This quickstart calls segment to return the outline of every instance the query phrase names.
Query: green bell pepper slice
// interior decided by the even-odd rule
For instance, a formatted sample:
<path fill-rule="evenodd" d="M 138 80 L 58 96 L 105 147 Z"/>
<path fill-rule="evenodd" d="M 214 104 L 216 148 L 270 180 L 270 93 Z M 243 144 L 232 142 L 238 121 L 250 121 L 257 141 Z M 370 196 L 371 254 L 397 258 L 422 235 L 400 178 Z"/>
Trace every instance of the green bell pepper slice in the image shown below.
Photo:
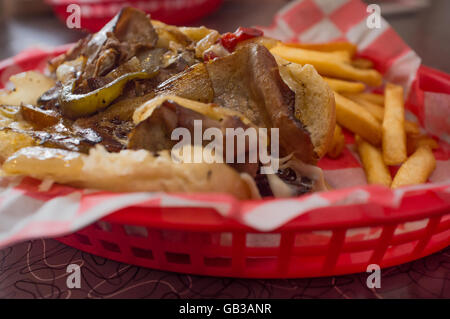
<path fill-rule="evenodd" d="M 121 76 L 110 83 L 100 88 L 85 94 L 73 94 L 74 82 L 69 85 L 63 87 L 62 93 L 59 98 L 59 102 L 63 115 L 64 115 L 72 119 L 77 119 L 77 118 L 90 115 L 109 106 L 113 101 L 121 95 L 126 84 L 130 81 L 136 79 L 149 79 L 154 77 L 159 73 L 156 71 L 151 73 L 143 72 L 138 72 L 126 74 Z"/>

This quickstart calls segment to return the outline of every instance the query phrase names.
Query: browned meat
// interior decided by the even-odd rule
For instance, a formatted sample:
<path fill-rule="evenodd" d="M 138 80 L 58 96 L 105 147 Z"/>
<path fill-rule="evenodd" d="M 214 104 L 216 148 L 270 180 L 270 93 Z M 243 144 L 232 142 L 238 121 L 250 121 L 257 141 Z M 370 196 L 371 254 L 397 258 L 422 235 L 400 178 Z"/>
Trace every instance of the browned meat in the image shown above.
<path fill-rule="evenodd" d="M 280 138 L 280 146 L 286 154 L 294 153 L 296 157 L 308 163 L 313 163 L 317 161 L 309 134 L 302 124 L 294 117 L 295 101 L 295 95 L 280 77 L 278 66 L 273 56 L 265 47 L 255 44 L 249 44 L 228 57 L 222 58 L 207 64 L 208 72 L 213 85 L 215 96 L 214 102 L 241 112 L 257 125 L 265 127 L 279 128 Z"/>
<path fill-rule="evenodd" d="M 43 110 L 37 107 L 30 105 L 21 105 L 20 109 L 20 113 L 23 119 L 31 124 L 34 128 L 38 129 L 42 129 L 48 127 L 58 124 L 60 122 L 61 118 L 60 114 L 52 110 Z"/>
<path fill-rule="evenodd" d="M 58 67 L 64 62 L 73 60 L 80 56 L 80 55 L 92 37 L 92 35 L 88 35 L 88 36 L 84 38 L 79 40 L 75 46 L 74 46 L 65 53 L 58 56 L 52 59 L 48 62 L 50 71 L 55 72 Z"/>
<path fill-rule="evenodd" d="M 61 93 L 62 89 L 62 86 L 60 82 L 57 82 L 55 86 L 43 94 L 38 100 L 38 106 L 44 109 L 49 110 L 54 109 L 52 110 L 57 110 L 58 108 L 58 98 Z"/>
<path fill-rule="evenodd" d="M 87 85 L 84 89 L 80 87 L 75 90 L 74 93 L 77 94 L 84 94 L 98 89 L 106 85 L 112 81 L 108 78 L 104 77 L 97 77 L 95 78 L 91 78 L 87 79 Z"/>
<path fill-rule="evenodd" d="M 125 8 L 102 29 L 92 37 L 80 53 L 88 57 L 86 68 L 82 78 L 88 78 L 102 75 L 97 72 L 103 70 L 112 70 L 111 61 L 121 64 L 136 55 L 141 48 L 154 48 L 158 40 L 158 36 L 148 16 L 142 11 L 129 7 Z"/>
<path fill-rule="evenodd" d="M 118 20 L 113 32 L 116 38 L 120 41 L 123 46 L 124 51 L 120 52 L 124 56 L 124 60 L 127 60 L 135 55 L 140 48 L 154 48 L 158 40 L 158 36 L 153 26 L 149 17 L 142 11 L 130 7 L 126 7 L 120 12 Z"/>
<path fill-rule="evenodd" d="M 167 80 L 174 75 L 183 72 L 191 66 L 195 64 L 199 63 L 199 61 L 195 59 L 195 55 L 193 51 L 184 51 L 179 53 L 167 67 L 161 68 L 159 73 L 156 79 L 157 83 L 159 84 Z"/>
<path fill-rule="evenodd" d="M 182 52 L 167 68 L 161 68 L 159 74 L 154 78 L 149 80 L 133 81 L 127 85 L 121 97 L 111 106 L 107 109 L 91 117 L 79 119 L 75 123 L 75 127 L 90 128 L 102 137 L 102 143 L 108 151 L 117 151 L 126 147 L 128 134 L 134 126 L 131 120 L 132 115 L 135 109 L 143 103 L 154 96 L 154 89 L 162 82 L 168 79 L 173 75 L 181 72 L 189 67 L 191 63 L 196 62 L 188 52 Z M 161 59 L 162 55 L 160 49 L 150 49 L 143 60 L 153 61 L 154 64 L 153 69 L 158 68 L 162 62 Z M 100 78 L 92 78 L 87 81 L 89 90 L 94 90 L 106 84 L 108 80 L 107 76 Z"/>
<path fill-rule="evenodd" d="M 193 143 L 194 129 L 194 120 L 201 120 L 202 126 L 202 133 L 209 128 L 218 128 L 222 133 L 223 138 L 222 145 L 225 145 L 226 133 L 226 128 L 240 128 L 247 129 L 249 126 L 245 124 L 236 116 L 225 116 L 221 121 L 210 118 L 198 112 L 182 106 L 175 102 L 169 100 L 164 102 L 152 112 L 151 116 L 144 121 L 138 124 L 132 131 L 129 136 L 128 149 L 146 149 L 153 152 L 157 152 L 163 150 L 170 150 L 178 141 L 171 140 L 171 135 L 174 129 L 179 128 L 185 128 L 190 131 Z M 256 174 L 259 164 L 246 162 L 245 164 L 229 164 L 240 172 L 246 172 L 253 176 Z M 203 141 L 204 147 L 212 141 Z M 226 148 L 223 152 L 224 159 L 226 157 Z M 247 142 L 245 153 L 249 151 Z M 238 157 L 236 149 L 233 156 Z"/>
<path fill-rule="evenodd" d="M 29 136 L 39 145 L 46 146 L 44 147 L 63 149 L 84 153 L 88 153 L 90 148 L 101 142 L 102 138 L 93 131 L 89 129 L 84 129 L 77 132 L 73 132 L 61 123 L 50 128 L 39 130 L 25 130 L 9 128 L 2 128 L 1 131 L 11 131 Z"/>
<path fill-rule="evenodd" d="M 278 177 L 290 187 L 293 191 L 293 195 L 297 196 L 312 192 L 313 184 L 312 180 L 306 177 L 298 175 L 294 170 L 288 168 L 286 169 L 280 170 L 277 174 Z M 274 196 L 273 192 L 269 183 L 267 175 L 257 174 L 255 177 L 255 181 L 262 197 L 270 197 Z"/>
<path fill-rule="evenodd" d="M 133 122 L 131 120 L 133 114 L 136 108 L 149 99 L 153 97 L 153 93 L 141 97 L 125 98 L 115 103 L 105 110 L 98 113 L 92 116 L 78 119 L 73 124 L 73 130 L 78 131 L 88 129 L 94 132 L 101 137 L 101 141 L 99 143 L 105 147 L 109 151 L 114 152 L 126 148 L 128 135 L 134 126 Z"/>
<path fill-rule="evenodd" d="M 86 63 L 84 67 L 76 77 L 76 83 L 73 92 L 79 94 L 87 93 L 105 85 L 124 73 L 131 68 L 130 72 L 141 71 L 142 67 L 139 61 L 135 56 L 142 50 L 153 49 L 158 41 L 158 36 L 152 24 L 150 19 L 144 12 L 130 7 L 126 7 L 98 32 L 79 41 L 77 45 L 65 54 L 52 60 L 50 64 L 52 71 L 55 72 L 58 66 L 65 62 L 74 60 L 81 56 L 87 57 Z M 54 88 L 50 90 L 41 97 L 39 103 L 42 108 L 49 109 L 58 109 L 57 100 L 61 92 L 61 85 L 59 82 Z M 151 84 L 149 89 L 153 89 L 158 84 Z M 70 85 L 70 83 L 62 83 L 65 85 Z"/>
<path fill-rule="evenodd" d="M 151 72 L 157 69 L 160 71 L 157 76 L 149 80 L 135 81 L 136 85 L 132 90 L 132 92 L 127 92 L 128 97 L 144 95 L 154 91 L 158 85 L 169 79 L 173 76 L 182 72 L 198 62 L 195 58 L 194 53 L 190 51 L 183 51 L 173 58 L 171 64 L 164 66 L 163 56 L 166 51 L 166 49 L 156 48 L 154 49 L 146 50 L 138 55 L 138 59 L 141 61 L 141 66 L 145 71 Z"/>
<path fill-rule="evenodd" d="M 113 48 L 109 48 L 102 52 L 97 61 L 95 66 L 94 73 L 95 74 L 99 76 L 103 76 L 104 75 L 110 71 L 115 67 L 118 56 L 119 58 L 119 53 L 114 49 Z"/>
<path fill-rule="evenodd" d="M 203 131 L 209 128 L 219 128 L 225 137 L 225 132 L 226 128 L 234 128 L 241 127 L 245 129 L 249 126 L 245 124 L 237 117 L 227 116 L 221 121 L 210 118 L 200 113 L 183 106 L 173 101 L 166 100 L 152 112 L 151 116 L 144 121 L 138 124 L 129 137 L 128 148 L 133 149 L 146 149 L 155 152 L 170 149 L 178 142 L 170 139 L 172 131 L 177 128 L 187 128 L 193 137 L 194 131 L 194 120 L 201 120 Z M 209 141 L 205 141 L 205 145 L 209 143 Z"/>
<path fill-rule="evenodd" d="M 150 19 L 144 12 L 130 7 L 126 7 L 120 11 L 117 15 L 98 32 L 81 40 L 68 52 L 53 59 L 49 63 L 51 71 L 55 71 L 59 65 L 67 61 L 71 61 L 82 55 L 87 57 L 86 67 L 83 73 L 82 78 L 96 77 L 101 75 L 133 57 L 142 49 L 147 48 L 154 48 L 158 40 L 158 36 L 152 24 Z"/>
<path fill-rule="evenodd" d="M 281 79 L 278 67 L 274 58 L 266 48 L 257 44 L 249 44 L 239 49 L 231 55 L 217 59 L 205 64 L 198 64 L 163 83 L 157 88 L 157 94 L 172 94 L 207 103 L 214 103 L 241 112 L 257 126 L 271 128 L 279 128 L 280 142 L 280 153 L 286 155 L 292 153 L 298 158 L 307 163 L 313 163 L 317 162 L 309 134 L 302 124 L 294 117 L 294 109 L 295 95 Z"/>
<path fill-rule="evenodd" d="M 128 134 L 134 126 L 131 120 L 131 116 L 136 108 L 148 99 L 154 96 L 154 89 L 172 76 L 183 71 L 197 62 L 193 50 L 186 49 L 180 49 L 177 55 L 171 57 L 171 63 L 167 65 L 165 56 L 169 49 L 155 47 L 158 40 L 158 35 L 153 27 L 150 19 L 144 12 L 131 8 L 125 8 L 97 33 L 82 40 L 66 54 L 51 62 L 53 72 L 62 63 L 85 56 L 87 60 L 85 66 L 77 76 L 73 94 L 84 94 L 103 87 L 115 79 L 125 74 L 142 71 L 153 72 L 159 68 L 158 75 L 154 78 L 146 80 L 134 80 L 126 85 L 121 96 L 108 109 L 89 117 L 79 119 L 75 122 L 68 120 L 63 121 L 70 132 L 76 136 L 86 130 L 94 132 L 97 137 L 95 141 L 105 146 L 108 151 L 118 151 L 126 147 Z M 29 116 L 35 115 L 43 117 L 48 112 L 59 115 L 58 97 L 61 95 L 62 85 L 58 82 L 56 86 L 44 94 L 39 101 L 39 106 L 43 112 L 32 113 L 26 108 L 30 123 L 35 120 Z M 189 39 L 174 27 L 169 32 L 183 43 L 189 45 Z M 50 141 L 55 138 L 50 134 L 45 141 Z M 47 127 L 47 133 L 51 133 L 52 127 Z M 69 134 L 68 132 L 59 132 L 58 134 Z"/>
<path fill-rule="evenodd" d="M 184 72 L 172 77 L 166 81 L 160 84 L 156 90 L 156 95 L 174 95 L 185 98 L 205 103 L 211 103 L 214 99 L 214 91 L 205 64 L 200 63 L 191 67 Z"/>

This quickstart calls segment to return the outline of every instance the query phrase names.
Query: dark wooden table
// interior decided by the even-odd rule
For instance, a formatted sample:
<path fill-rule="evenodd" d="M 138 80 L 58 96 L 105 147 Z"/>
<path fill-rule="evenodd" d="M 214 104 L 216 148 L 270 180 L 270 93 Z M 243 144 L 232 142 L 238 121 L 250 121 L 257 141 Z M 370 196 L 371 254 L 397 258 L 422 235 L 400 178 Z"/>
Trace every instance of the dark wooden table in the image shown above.
<path fill-rule="evenodd" d="M 422 298 L 450 298 L 450 248 L 421 260 L 383 270 L 380 290 L 369 290 L 366 285 L 367 273 L 327 278 L 284 280 L 251 280 L 215 278 L 185 275 L 163 272 L 126 265 L 87 254 L 66 246 L 54 240 L 47 239 L 27 242 L 0 250 L 0 298 L 207 298 Z M 425 64 L 450 73 L 450 0 L 433 0 L 431 6 L 417 13 L 392 16 L 386 18 L 405 40 L 422 58 Z M 11 19 L 7 22 L 0 22 L 0 59 L 7 58 L 33 45 L 50 46 L 73 42 L 83 36 L 83 32 L 67 29 L 52 14 L 42 16 L 24 17 Z M 283 0 L 230 0 L 225 2 L 219 11 L 197 23 L 224 31 L 235 30 L 238 26 L 269 25 L 275 12 L 289 1 Z M 72 263 L 81 265 L 82 279 L 81 288 L 69 290 L 66 285 L 66 266 Z"/>
<path fill-rule="evenodd" d="M 119 263 L 78 251 L 54 240 L 36 240 L 19 244 L 12 247 L 0 250 L 0 298 L 215 298 L 450 298 L 450 247 L 441 252 L 414 262 L 382 270 L 381 277 L 381 288 L 374 290 L 366 288 L 367 273 L 334 277 L 306 279 L 272 280 L 253 280 L 206 277 L 178 274 L 142 268 Z M 67 276 L 66 269 L 68 264 L 76 264 L 81 266 L 81 289 L 68 289 L 66 284 Z"/>

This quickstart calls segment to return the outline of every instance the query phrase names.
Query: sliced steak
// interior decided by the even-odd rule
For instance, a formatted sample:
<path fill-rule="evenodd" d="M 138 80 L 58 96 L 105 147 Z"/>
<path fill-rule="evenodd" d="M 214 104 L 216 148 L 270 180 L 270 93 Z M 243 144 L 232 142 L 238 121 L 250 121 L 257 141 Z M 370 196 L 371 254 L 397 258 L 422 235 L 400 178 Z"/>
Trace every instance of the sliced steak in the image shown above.
<path fill-rule="evenodd" d="M 87 78 L 99 76 L 99 72 L 105 72 L 105 70 L 110 70 L 115 66 L 111 63 L 120 64 L 135 56 L 140 49 L 145 48 L 154 48 L 158 40 L 158 36 L 153 26 L 149 17 L 142 11 L 129 7 L 121 10 L 119 14 L 117 15 L 97 33 L 95 34 L 85 46 L 81 53 L 87 57 L 86 69 L 82 77 Z"/>
<path fill-rule="evenodd" d="M 161 105 L 157 106 L 149 117 L 145 120 L 139 123 L 130 133 L 128 145 L 128 149 L 145 149 L 156 153 L 163 150 L 170 150 L 179 142 L 176 140 L 172 140 L 171 137 L 173 131 L 178 128 L 186 128 L 190 133 L 191 137 L 191 141 L 187 141 L 188 144 L 194 144 L 194 120 L 201 120 L 202 128 L 201 135 L 209 128 L 216 128 L 220 130 L 224 139 L 220 142 L 222 147 L 226 145 L 226 128 L 241 128 L 245 130 L 250 127 L 243 123 L 239 117 L 227 115 L 221 120 L 215 120 L 205 115 L 170 100 L 165 100 Z M 234 167 L 237 171 L 249 173 L 252 177 L 256 175 L 259 165 L 258 163 L 249 163 L 248 159 L 249 145 L 247 141 L 245 150 L 239 150 L 245 153 L 246 163 L 237 163 L 238 151 L 234 150 L 234 159 L 230 166 Z M 227 155 L 225 147 L 222 152 L 224 162 Z M 207 146 L 211 141 L 206 141 L 202 140 L 202 146 Z"/>
<path fill-rule="evenodd" d="M 295 101 L 295 95 L 283 81 L 280 76 L 278 66 L 274 58 L 266 48 L 257 44 L 249 44 L 242 47 L 232 54 L 225 57 L 216 59 L 208 63 L 195 65 L 189 69 L 161 84 L 157 89 L 156 94 L 164 95 L 171 94 L 206 103 L 214 103 L 238 111 L 259 127 L 274 128 L 279 128 L 280 155 L 293 154 L 304 162 L 314 164 L 317 160 L 308 131 L 294 115 Z"/>

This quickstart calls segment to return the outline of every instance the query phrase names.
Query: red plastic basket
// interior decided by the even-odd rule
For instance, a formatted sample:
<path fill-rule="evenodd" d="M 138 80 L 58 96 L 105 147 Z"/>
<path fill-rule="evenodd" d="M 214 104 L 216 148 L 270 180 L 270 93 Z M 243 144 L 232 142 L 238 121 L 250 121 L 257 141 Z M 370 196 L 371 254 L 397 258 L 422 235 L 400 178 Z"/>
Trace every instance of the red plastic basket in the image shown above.
<path fill-rule="evenodd" d="M 260 233 L 233 220 L 225 218 L 210 208 L 130 208 L 119 211 L 77 232 L 57 239 L 65 244 L 93 254 L 125 263 L 163 270 L 202 275 L 255 278 L 290 278 L 327 276 L 366 271 L 367 265 L 372 264 L 388 267 L 423 257 L 450 245 L 450 193 L 442 195 L 422 190 L 407 194 L 398 208 L 385 208 L 372 204 L 344 207 L 321 208 L 300 216 L 272 233 Z M 13 58 L 0 62 L 0 78 L 7 78 L 14 73 L 43 67 L 46 59 L 64 52 L 68 47 L 62 47 L 50 52 L 37 49 L 20 54 Z M 421 67 L 415 85 L 439 92 L 448 92 L 450 85 L 450 76 L 429 68 Z M 371 236 L 361 236 L 362 232 Z"/>
<path fill-rule="evenodd" d="M 423 195 L 407 197 L 398 209 L 385 209 L 372 205 L 363 205 L 349 209 L 343 207 L 331 208 L 334 217 L 330 219 L 330 214 L 323 214 L 325 209 L 319 209 L 298 218 L 272 233 L 258 233 L 231 220 L 223 218 L 211 209 L 199 208 L 168 208 L 148 209 L 130 208 L 115 213 L 93 224 L 74 234 L 57 239 L 65 244 L 96 255 L 122 262 L 152 268 L 177 272 L 204 275 L 255 278 L 291 278 L 328 276 L 366 271 L 368 264 L 378 264 L 383 268 L 407 262 L 430 254 L 450 245 L 450 204 L 439 198 L 424 200 Z M 350 232 L 365 227 L 374 237 L 365 240 L 356 236 L 349 236 Z M 402 231 L 406 225 L 423 221 L 424 227 L 410 231 Z M 258 236 L 265 236 L 265 242 L 271 242 L 268 246 L 258 245 Z"/>
<path fill-rule="evenodd" d="M 122 7 L 127 6 L 133 6 L 151 14 L 152 18 L 169 24 L 182 25 L 188 24 L 215 11 L 221 4 L 224 0 L 183 0 L 185 1 L 173 0 L 92 0 L 88 1 L 72 0 L 45 0 L 52 7 L 55 13 L 64 23 L 72 12 L 67 12 L 67 6 L 71 4 L 79 4 L 81 11 L 81 27 L 92 32 L 97 32 L 119 12 Z"/>
<path fill-rule="evenodd" d="M 221 216 L 213 210 L 202 208 L 161 208 L 155 209 L 129 208 L 113 214 L 75 234 L 57 239 L 64 243 L 90 253 L 130 264 L 170 271 L 204 275 L 255 278 L 288 278 L 328 276 L 367 271 L 368 264 L 378 264 L 382 268 L 400 264 L 420 258 L 442 249 L 450 245 L 450 201 L 436 197 L 431 201 L 428 194 L 419 193 L 405 198 L 399 208 L 384 208 L 370 204 L 353 207 L 340 207 L 319 209 L 299 217 L 272 233 L 260 233 Z M 434 90 L 442 91 L 450 89 L 450 75 L 425 67 L 420 67 L 417 85 L 429 87 L 432 80 Z M 349 234 L 362 229 L 372 234 L 369 239 Z M 424 225 L 411 231 L 404 230 L 414 223 Z M 264 237 L 265 247 L 258 244 L 260 235 Z M 331 219 L 329 209 L 333 212 Z"/>

